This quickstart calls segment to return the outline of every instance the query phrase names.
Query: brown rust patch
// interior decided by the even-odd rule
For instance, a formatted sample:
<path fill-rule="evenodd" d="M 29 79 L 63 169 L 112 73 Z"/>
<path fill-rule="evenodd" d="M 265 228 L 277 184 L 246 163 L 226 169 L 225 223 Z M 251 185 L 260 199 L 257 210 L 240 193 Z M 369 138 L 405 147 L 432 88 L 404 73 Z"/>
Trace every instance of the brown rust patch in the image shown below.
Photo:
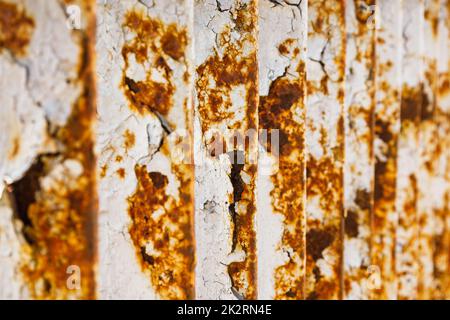
<path fill-rule="evenodd" d="M 128 129 L 126 130 L 125 131 L 123 136 L 124 140 L 124 146 L 126 150 L 128 150 L 135 146 L 135 134 L 129 130 Z"/>
<path fill-rule="evenodd" d="M 411 277 L 418 278 L 418 263 L 419 259 L 417 249 L 418 224 L 417 217 L 417 201 L 418 195 L 417 172 L 413 172 L 408 176 L 403 176 L 401 167 L 398 167 L 398 181 L 397 185 L 398 201 L 399 218 L 396 243 L 402 243 L 396 253 L 396 270 L 398 294 L 398 299 L 417 299 L 417 281 L 411 281 Z M 423 84 L 413 87 L 404 84 L 402 89 L 400 118 L 401 124 L 399 138 L 399 158 L 396 162 L 409 161 L 418 161 L 410 157 L 412 150 L 407 151 L 407 159 L 401 156 L 403 152 L 400 148 L 415 149 L 418 147 L 418 126 L 420 118 L 423 94 Z M 398 236 L 399 232 L 402 236 Z"/>
<path fill-rule="evenodd" d="M 433 38 L 438 36 L 439 20 L 438 12 L 437 11 L 439 7 L 439 0 L 430 0 L 427 7 L 426 5 L 425 8 L 425 13 L 424 11 L 425 20 L 430 24 Z"/>
<path fill-rule="evenodd" d="M 100 171 L 100 178 L 104 178 L 106 175 L 108 168 L 109 167 L 105 164 L 106 165 L 101 166 Z"/>
<path fill-rule="evenodd" d="M 358 227 L 359 224 L 358 219 L 358 214 L 353 211 L 348 211 L 346 216 L 345 219 L 345 231 L 346 235 L 352 238 L 354 238 L 358 237 L 359 232 Z"/>
<path fill-rule="evenodd" d="M 28 15 L 23 8 L 22 8 L 17 4 L 4 1 L 0 1 L 0 54 L 3 49 L 7 49 L 13 54 L 17 56 L 22 56 L 26 54 L 26 49 L 32 37 L 35 25 L 33 18 Z"/>
<path fill-rule="evenodd" d="M 432 122 L 436 107 L 435 95 L 436 91 L 437 81 L 436 72 L 437 68 L 436 61 L 432 60 L 433 61 L 429 61 L 429 65 L 425 73 L 425 78 L 426 80 L 424 84 L 424 88 L 427 87 L 432 91 L 427 94 L 425 89 L 422 90 L 422 100 L 420 118 L 421 121 L 430 121 Z"/>
<path fill-rule="evenodd" d="M 128 198 L 129 212 L 132 222 L 129 231 L 136 249 L 137 256 L 143 270 L 149 270 L 152 284 L 160 296 L 165 299 L 194 299 L 194 286 L 192 274 L 194 267 L 194 251 L 191 229 L 191 217 L 192 209 L 190 204 L 193 181 L 184 171 L 191 169 L 172 166 L 172 170 L 183 187 L 179 189 L 179 197 L 175 198 L 165 192 L 168 184 L 168 178 L 159 172 L 149 172 L 145 166 L 136 165 L 135 172 L 138 182 L 135 192 Z"/>
<path fill-rule="evenodd" d="M 415 123 L 419 120 L 423 98 L 425 99 L 422 86 L 415 87 L 411 87 L 404 85 L 402 90 L 401 105 L 401 113 L 400 115 L 402 123 L 409 120 Z"/>
<path fill-rule="evenodd" d="M 336 230 L 325 231 L 318 229 L 312 229 L 307 232 L 306 236 L 307 244 L 307 249 L 308 253 L 312 258 L 312 259 L 316 261 L 323 258 L 323 251 L 327 248 L 333 243 L 334 237 Z"/>
<path fill-rule="evenodd" d="M 163 115 L 167 115 L 173 103 L 173 96 L 175 88 L 173 84 L 173 72 L 169 66 L 168 59 L 172 59 L 180 62 L 185 60 L 185 48 L 187 44 L 187 31 L 176 24 L 166 24 L 158 19 L 149 17 L 145 13 L 133 10 L 126 13 L 125 17 L 124 26 L 130 30 L 135 36 L 132 40 L 128 41 L 122 49 L 122 53 L 125 63 L 122 86 L 127 97 L 131 103 L 130 107 L 141 114 L 149 112 L 156 112 Z M 154 80 L 151 72 L 147 72 L 145 80 L 140 81 L 136 81 L 127 76 L 127 71 L 130 65 L 131 56 L 135 58 L 136 62 L 142 64 L 148 63 L 153 68 L 161 74 L 163 80 Z"/>
<path fill-rule="evenodd" d="M 343 234 L 341 230 L 342 226 L 343 206 L 343 189 L 335 186 L 342 185 L 343 173 L 341 167 L 335 165 L 335 160 L 327 157 L 320 160 L 311 157 L 307 163 L 307 184 L 306 188 L 308 197 L 319 195 L 327 195 L 326 200 L 321 200 L 320 203 L 321 210 L 325 212 L 337 212 L 337 214 L 327 216 L 325 221 L 308 221 L 308 230 L 315 230 L 318 232 L 311 234 L 307 233 L 306 239 L 307 267 L 307 271 L 315 269 L 317 259 L 321 258 L 322 250 L 328 249 L 337 254 L 338 259 L 341 254 Z M 333 297 L 333 299 L 337 299 L 341 293 L 340 284 L 337 278 L 328 280 L 321 276 L 321 280 L 316 283 L 313 290 L 308 290 L 307 299 L 313 299 L 310 297 L 316 297 L 321 300 L 327 297 Z M 335 275 L 339 277 L 342 273 L 342 263 L 334 263 L 331 267 Z M 321 243 L 325 247 L 319 246 L 315 243 L 318 234 L 324 237 Z M 319 268 L 316 272 L 320 273 Z"/>
<path fill-rule="evenodd" d="M 22 179 L 13 185 L 14 194 L 23 216 L 27 217 L 26 233 L 31 240 L 25 250 L 30 260 L 20 266 L 30 290 L 32 297 L 40 299 L 65 299 L 72 298 L 95 299 L 96 228 L 97 199 L 96 192 L 96 161 L 93 150 L 94 145 L 93 120 L 95 116 L 95 83 L 93 77 L 93 54 L 95 27 L 95 17 L 93 11 L 85 11 L 88 21 L 88 30 L 74 33 L 82 49 L 78 78 L 82 88 L 82 92 L 72 110 L 66 125 L 57 128 L 52 137 L 61 146 L 57 154 L 42 154 Z M 68 269 L 72 265 L 80 268 L 80 290 L 72 290 L 67 287 Z M 23 195 L 24 184 L 33 181 L 27 197 Z M 45 185 L 42 179 L 47 179 Z M 21 205 L 22 199 L 27 199 Z"/>
<path fill-rule="evenodd" d="M 255 19 L 256 9 L 254 4 L 237 9 L 235 10 L 241 15 L 245 13 L 247 15 L 247 19 L 238 20 L 240 24 L 236 24 L 234 28 L 243 32 L 239 41 L 232 41 L 231 36 L 232 29 L 229 27 L 224 31 L 218 35 L 218 40 L 222 53 L 220 54 L 215 50 L 197 69 L 198 109 L 201 117 L 203 133 L 207 130 L 215 123 L 220 123 L 224 121 L 230 121 L 234 116 L 235 112 L 232 108 L 231 92 L 239 86 L 245 87 L 245 99 L 247 104 L 246 113 L 248 123 L 247 128 L 240 128 L 241 123 L 235 123 L 233 129 L 241 129 L 256 128 L 255 122 L 257 103 L 257 90 L 256 86 L 257 76 L 257 68 L 256 51 L 252 50 L 252 52 L 245 56 L 242 54 L 244 45 L 249 43 L 255 45 L 256 41 L 254 33 L 256 31 L 250 27 Z"/>
<path fill-rule="evenodd" d="M 124 179 L 125 177 L 126 172 L 124 168 L 120 168 L 116 170 L 116 173 L 120 179 Z"/>
<path fill-rule="evenodd" d="M 384 299 L 396 297 L 395 246 L 397 219 L 397 213 L 395 204 L 396 195 L 398 126 L 400 115 L 400 99 L 399 88 L 389 73 L 395 72 L 394 68 L 399 66 L 389 59 L 393 58 L 385 56 L 384 49 L 389 46 L 397 46 L 389 33 L 383 41 L 377 43 L 377 47 L 382 48 L 377 50 L 377 59 L 375 73 L 375 84 L 377 92 L 377 103 L 375 112 L 374 145 L 379 147 L 375 156 L 374 203 L 371 230 L 371 264 L 378 267 L 381 273 L 381 280 L 380 287 L 375 290 L 370 290 L 371 299 Z M 400 27 L 396 25 L 390 28 Z"/>
<path fill-rule="evenodd" d="M 178 61 L 182 59 L 184 56 L 185 49 L 187 44 L 187 36 L 185 30 L 178 30 L 177 25 L 172 24 L 167 27 L 166 32 L 162 35 L 161 42 L 162 50 L 173 59 Z"/>

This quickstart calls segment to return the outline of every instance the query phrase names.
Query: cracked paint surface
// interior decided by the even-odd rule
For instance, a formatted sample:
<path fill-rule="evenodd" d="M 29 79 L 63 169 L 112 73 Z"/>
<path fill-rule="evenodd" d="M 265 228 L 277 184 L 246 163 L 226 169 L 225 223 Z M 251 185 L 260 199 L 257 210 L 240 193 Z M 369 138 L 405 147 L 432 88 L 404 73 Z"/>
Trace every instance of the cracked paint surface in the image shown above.
<path fill-rule="evenodd" d="M 258 59 L 260 72 L 259 128 L 266 131 L 266 141 L 261 141 L 258 180 L 258 258 L 258 285 L 260 298 L 279 299 L 304 299 L 305 264 L 305 225 L 306 221 L 305 210 L 305 128 L 304 124 L 305 118 L 306 77 L 305 70 L 307 18 L 306 2 L 297 6 L 284 3 L 276 6 L 268 1 L 262 1 L 259 8 L 260 22 L 260 34 L 267 35 L 259 39 Z M 272 150 L 273 138 L 273 129 L 278 129 L 278 150 Z M 279 30 L 269 37 L 273 28 Z M 271 170 L 272 163 L 276 163 L 276 168 Z M 269 232 L 272 236 L 266 237 Z"/>
<path fill-rule="evenodd" d="M 255 202 L 256 198 L 255 182 L 256 178 L 257 108 L 258 103 L 256 47 L 258 0 L 234 1 L 199 1 L 195 3 L 194 11 L 197 18 L 195 22 L 195 33 L 202 41 L 197 41 L 195 46 L 196 74 L 196 144 L 195 148 L 196 164 L 196 191 L 199 196 L 196 200 L 197 214 L 196 232 L 198 236 L 198 252 L 197 283 L 198 297 L 213 299 L 222 298 L 255 299 L 257 294 L 256 283 L 256 242 L 254 221 L 256 208 Z M 223 182 L 223 186 L 213 188 L 218 178 Z"/>
<path fill-rule="evenodd" d="M 2 167 L 2 178 L 7 184 L 15 219 L 19 221 L 16 225 L 22 236 L 22 256 L 17 267 L 28 288 L 22 297 L 28 296 L 39 299 L 95 298 L 96 226 L 96 189 L 93 127 L 95 84 L 92 76 L 93 60 L 93 36 L 95 28 L 95 15 L 92 1 L 50 1 L 43 3 L 35 1 L 18 1 L 14 10 L 9 3 L 2 2 L 2 27 L 0 44 L 12 55 L 3 52 L 1 66 L 10 72 L 12 81 L 12 97 L 1 98 L 11 121 L 9 122 L 11 139 L 9 157 L 6 167 Z M 77 4 L 86 17 L 79 31 L 66 28 L 65 8 L 71 4 Z M 78 267 L 81 275 L 79 286 L 74 289 L 68 285 L 68 269 L 71 265 Z M 52 28 L 45 16 L 47 10 L 53 12 Z M 59 39 L 59 44 L 53 47 L 45 45 Z M 48 33 L 48 28 L 55 31 L 59 25 L 60 33 Z M 34 137 L 28 140 L 27 132 Z M 15 90 L 22 92 L 15 97 Z"/>
<path fill-rule="evenodd" d="M 307 163 L 307 202 L 306 206 L 307 222 L 306 245 L 306 289 L 305 294 L 307 299 L 338 299 L 342 297 L 342 288 L 341 284 L 343 239 L 342 234 L 343 202 L 344 123 L 343 110 L 344 99 L 345 55 L 345 1 L 329 1 L 325 2 L 314 0 L 308 2 L 308 59 L 306 64 L 307 80 L 306 133 Z"/>
<path fill-rule="evenodd" d="M 109 267 L 114 261 L 128 259 L 133 266 L 119 280 L 127 281 L 127 277 L 134 283 L 138 283 L 136 292 L 120 292 L 120 287 L 111 284 L 114 273 L 109 272 L 107 278 L 101 279 L 101 296 L 116 298 L 121 297 L 175 299 L 192 299 L 194 295 L 194 266 L 195 260 L 193 226 L 193 193 L 194 173 L 192 159 L 192 122 L 191 75 L 191 28 L 192 16 L 189 10 L 178 11 L 180 6 L 185 9 L 192 7 L 191 1 L 172 1 L 164 3 L 146 5 L 137 1 L 104 4 L 102 13 L 103 23 L 113 16 L 114 23 L 103 24 L 97 46 L 106 53 L 106 60 L 100 62 L 99 71 L 102 76 L 110 76 L 113 80 L 100 88 L 100 127 L 102 136 L 109 136 L 107 140 L 101 142 L 101 166 L 104 178 L 101 187 L 105 201 L 112 197 L 116 198 L 118 211 L 104 202 L 101 206 L 104 217 L 103 235 L 113 237 L 113 243 L 117 243 L 120 249 L 118 255 L 106 254 L 104 269 Z M 107 191 L 107 186 L 118 179 L 126 189 Z M 109 43 L 107 35 L 115 34 L 121 43 Z M 110 104 L 109 89 L 114 86 L 114 103 Z M 115 70 L 108 69 L 111 61 L 119 62 Z M 130 258 L 132 247 L 136 258 Z M 112 120 L 109 115 L 116 116 Z"/>
<path fill-rule="evenodd" d="M 2 113 L 0 147 L 0 298 L 13 299 L 441 299 L 450 298 L 450 179 L 449 0 L 164 0 L 0 0 L 0 88 L 0 102 Z M 80 29 L 68 23 L 80 13 Z"/>

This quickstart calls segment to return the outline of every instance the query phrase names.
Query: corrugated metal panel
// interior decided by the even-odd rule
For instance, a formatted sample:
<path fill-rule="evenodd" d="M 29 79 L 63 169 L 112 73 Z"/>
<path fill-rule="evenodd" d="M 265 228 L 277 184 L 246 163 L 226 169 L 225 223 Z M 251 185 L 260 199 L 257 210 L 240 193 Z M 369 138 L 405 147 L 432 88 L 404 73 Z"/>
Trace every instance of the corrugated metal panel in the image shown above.
<path fill-rule="evenodd" d="M 306 75 L 305 69 L 307 26 L 307 1 L 291 6 L 288 1 L 276 4 L 261 0 L 259 9 L 260 31 L 258 56 L 259 68 L 259 91 L 260 95 L 259 114 L 260 139 L 261 146 L 258 175 L 258 200 L 257 204 L 258 214 L 258 277 L 259 297 L 263 299 L 304 299 L 305 263 L 305 225 L 306 221 L 305 208 L 305 124 Z M 275 28 L 277 32 L 271 32 Z"/>
<path fill-rule="evenodd" d="M 0 128 L 0 298 L 210 299 L 450 299 L 450 33 L 448 0 L 195 0 L 71 0 L 0 0 L 0 87 L 0 103 L 3 113 Z M 94 111 L 99 119 L 94 132 Z"/>
<path fill-rule="evenodd" d="M 157 297 L 165 299 L 194 299 L 194 263 L 195 257 L 193 227 L 194 208 L 193 203 L 194 171 L 192 160 L 193 109 L 192 104 L 192 1 L 186 0 L 154 3 L 151 7 L 135 1 L 108 2 L 102 5 L 99 14 L 101 22 L 98 32 L 99 65 L 97 70 L 102 80 L 99 89 L 99 139 L 101 176 L 101 238 L 103 250 L 101 254 L 101 298 L 142 298 Z M 120 289 L 131 285 L 135 285 L 125 292 Z M 125 256 L 129 264 L 121 264 Z"/>
<path fill-rule="evenodd" d="M 344 229 L 344 299 L 369 299 L 369 287 L 367 271 L 370 265 L 370 238 L 371 218 L 373 210 L 373 185 L 374 177 L 373 126 L 375 98 L 373 66 L 375 65 L 375 21 L 371 21 L 376 5 L 375 1 L 347 1 L 346 12 L 347 46 L 346 59 L 345 114 L 345 152 L 344 175 L 345 212 Z"/>
<path fill-rule="evenodd" d="M 307 203 L 306 207 L 307 219 L 306 250 L 307 257 L 306 266 L 306 299 L 339 299 L 342 295 L 341 288 L 343 239 L 342 235 L 343 201 L 344 122 L 343 107 L 344 100 L 345 54 L 345 1 L 327 1 L 311 0 L 308 7 L 308 59 L 306 64 L 307 80 L 306 131 L 307 165 Z"/>
<path fill-rule="evenodd" d="M 438 32 L 438 39 L 439 45 L 438 49 L 437 70 L 438 76 L 436 102 L 436 113 L 435 117 L 438 128 L 437 138 L 439 142 L 434 164 L 436 169 L 433 181 L 438 187 L 433 207 L 435 215 L 434 234 L 433 245 L 434 243 L 434 267 L 433 274 L 434 278 L 433 293 L 432 297 L 436 299 L 446 299 L 450 298 L 448 291 L 450 287 L 450 225 L 448 225 L 450 208 L 450 186 L 449 182 L 450 166 L 450 121 L 450 60 L 449 56 L 450 52 L 450 2 L 447 0 L 440 0 Z"/>
<path fill-rule="evenodd" d="M 396 267 L 398 286 L 398 299 L 418 299 L 418 236 L 419 232 L 418 227 L 417 201 L 418 195 L 418 171 L 419 153 L 417 149 L 419 141 L 419 121 L 423 91 L 423 74 L 422 61 L 423 49 L 424 2 L 421 0 L 403 1 L 403 24 L 402 28 L 403 38 L 402 90 L 400 119 L 401 125 L 398 144 L 396 204 L 399 215 L 399 222 L 396 234 Z"/>
<path fill-rule="evenodd" d="M 398 217 L 395 205 L 397 165 L 397 141 L 399 132 L 400 118 L 401 67 L 402 59 L 401 53 L 402 43 L 402 0 L 381 0 L 377 3 L 378 23 L 379 27 L 377 31 L 375 79 L 376 98 L 374 151 L 375 157 L 374 204 L 374 211 L 372 224 L 371 263 L 374 267 L 375 273 L 372 293 L 371 297 L 377 299 L 397 299 L 397 294 L 395 263 L 395 234 L 398 221 Z"/>
<path fill-rule="evenodd" d="M 435 0 L 425 0 L 425 6 L 424 35 L 425 47 L 423 59 L 424 75 L 423 97 L 421 106 L 419 134 L 419 165 L 418 184 L 419 188 L 418 209 L 419 237 L 419 280 L 418 287 L 420 299 L 431 299 L 433 280 L 433 248 L 434 216 L 432 198 L 428 192 L 434 192 L 435 188 L 432 180 L 435 171 L 434 162 L 434 158 L 438 142 L 435 138 L 436 134 L 435 113 L 436 104 L 435 97 L 437 86 L 437 33 L 438 23 L 439 1 Z"/>
<path fill-rule="evenodd" d="M 254 0 L 214 1 L 196 1 L 194 10 L 197 17 L 195 24 L 195 34 L 199 37 L 195 44 L 196 88 L 196 164 L 197 196 L 196 201 L 197 219 L 196 229 L 198 245 L 197 285 L 198 291 L 197 296 L 201 298 L 218 298 L 233 297 L 253 299 L 257 296 L 255 215 L 256 211 L 257 136 L 258 122 L 258 87 L 257 45 L 258 1 Z M 217 187 L 217 181 L 221 181 L 221 185 Z"/>

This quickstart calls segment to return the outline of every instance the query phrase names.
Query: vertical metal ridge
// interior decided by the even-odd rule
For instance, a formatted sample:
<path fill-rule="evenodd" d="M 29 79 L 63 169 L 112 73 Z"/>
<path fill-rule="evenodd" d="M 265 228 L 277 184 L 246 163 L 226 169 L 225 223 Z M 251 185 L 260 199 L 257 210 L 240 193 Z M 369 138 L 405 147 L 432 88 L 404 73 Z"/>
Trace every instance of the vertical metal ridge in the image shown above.
<path fill-rule="evenodd" d="M 236 0 L 228 2 L 205 0 L 195 2 L 195 13 L 198 18 L 195 25 L 196 43 L 196 147 L 195 151 L 197 172 L 196 197 L 196 231 L 199 245 L 198 249 L 197 284 L 198 292 L 197 297 L 213 299 L 224 298 L 253 299 L 257 298 L 257 282 L 256 231 L 254 222 L 256 211 L 256 181 L 257 173 L 258 87 L 257 44 L 258 20 L 258 0 Z M 217 186 L 217 178 L 224 184 Z"/>
<path fill-rule="evenodd" d="M 432 294 L 433 278 L 433 246 L 433 237 L 435 221 L 434 219 L 433 200 L 431 194 L 437 191 L 434 186 L 433 177 L 435 170 L 435 158 L 438 146 L 438 142 L 435 138 L 437 133 L 437 129 L 435 120 L 436 110 L 437 77 L 438 27 L 439 0 L 425 0 L 424 25 L 424 34 L 425 48 L 423 57 L 424 73 L 424 81 L 419 129 L 419 163 L 418 186 L 419 193 L 418 202 L 419 249 L 419 281 L 418 283 L 419 299 L 430 299 Z"/>
<path fill-rule="evenodd" d="M 418 293 L 418 279 L 419 275 L 418 262 L 418 236 L 419 232 L 418 225 L 417 203 L 418 199 L 418 170 L 419 154 L 417 148 L 419 141 L 419 122 L 423 91 L 423 69 L 422 58 L 424 46 L 423 40 L 424 0 L 415 0 L 413 1 L 404 1 L 402 6 L 403 14 L 402 32 L 403 36 L 402 88 L 400 122 L 401 120 L 398 147 L 396 204 L 399 216 L 399 221 L 396 234 L 396 264 L 398 299 L 417 299 Z"/>
<path fill-rule="evenodd" d="M 377 15 L 379 27 L 377 31 L 375 79 L 376 99 L 375 116 L 375 137 L 374 142 L 375 164 L 374 211 L 372 221 L 371 262 L 380 278 L 380 283 L 375 284 L 371 299 L 397 299 L 397 287 L 395 265 L 395 235 L 398 219 L 395 203 L 396 191 L 397 159 L 397 142 L 400 124 L 400 105 L 401 85 L 400 81 L 402 36 L 401 31 L 402 21 L 401 0 L 390 1 L 380 0 L 377 4 Z"/>
<path fill-rule="evenodd" d="M 102 79 L 99 103 L 100 124 L 99 129 L 101 157 L 100 166 L 101 170 L 102 248 L 101 296 L 105 298 L 132 298 L 191 299 L 195 298 L 194 269 L 195 265 L 194 220 L 194 169 L 192 156 L 193 146 L 192 60 L 193 2 L 189 0 L 171 0 L 150 5 L 137 1 L 103 3 L 97 47 L 101 55 L 98 72 Z M 133 290 L 121 290 L 131 285 Z M 121 263 L 124 259 L 128 260 L 127 266 Z"/>
<path fill-rule="evenodd" d="M 308 58 L 306 64 L 307 84 L 306 131 L 307 165 L 307 201 L 306 205 L 307 221 L 306 248 L 306 299 L 338 299 L 342 297 L 342 256 L 343 182 L 344 142 L 344 118 L 343 114 L 345 65 L 345 1 L 324 1 L 313 0 L 308 2 L 308 40 L 307 44 Z"/>
<path fill-rule="evenodd" d="M 376 1 L 355 1 L 347 1 L 346 8 L 346 28 L 347 32 L 345 106 L 345 127 L 344 202 L 345 213 L 344 226 L 344 299 L 368 299 L 370 287 L 368 274 L 370 266 L 370 231 L 373 206 L 373 184 L 374 164 L 373 141 L 373 121 L 375 105 L 375 98 L 374 81 L 372 69 L 375 63 L 375 16 Z"/>
<path fill-rule="evenodd" d="M 275 5 L 267 1 L 261 1 L 259 9 L 260 33 L 258 50 L 260 103 L 259 108 L 259 120 L 260 148 L 258 168 L 258 198 L 257 202 L 258 246 L 258 279 L 259 297 L 263 299 L 304 299 L 305 263 L 305 200 L 306 196 L 305 181 L 305 127 L 306 75 L 305 71 L 307 24 L 307 0 L 295 5 L 285 2 Z M 277 32 L 271 33 L 275 27 Z"/>
<path fill-rule="evenodd" d="M 450 126 L 450 61 L 449 56 L 450 52 L 449 47 L 450 25 L 449 21 L 450 17 L 449 0 L 441 0 L 440 3 L 438 27 L 438 39 L 437 78 L 436 111 L 435 117 L 437 128 L 437 140 L 438 146 L 434 161 L 435 170 L 433 178 L 437 193 L 433 192 L 435 201 L 433 207 L 435 223 L 433 241 L 434 246 L 433 259 L 433 299 L 448 299 L 449 295 L 447 294 L 450 283 L 450 225 L 448 225 L 450 208 L 449 176 L 450 168 L 449 148 Z"/>

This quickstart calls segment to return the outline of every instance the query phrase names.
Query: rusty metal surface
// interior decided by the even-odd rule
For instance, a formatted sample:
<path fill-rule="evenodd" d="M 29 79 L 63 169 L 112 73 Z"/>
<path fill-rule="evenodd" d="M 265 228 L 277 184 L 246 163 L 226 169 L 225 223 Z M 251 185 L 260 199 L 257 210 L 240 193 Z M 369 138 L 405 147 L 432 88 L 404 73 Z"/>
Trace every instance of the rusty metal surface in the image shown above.
<path fill-rule="evenodd" d="M 192 27 L 191 1 L 173 1 L 147 6 L 136 1 L 104 5 L 102 18 L 107 19 L 108 15 L 114 17 L 118 27 L 125 35 L 117 50 L 114 43 L 109 42 L 102 30 L 97 48 L 116 55 L 112 57 L 105 53 L 97 71 L 104 77 L 111 71 L 113 84 L 106 81 L 100 92 L 100 127 L 102 135 L 109 139 L 101 143 L 102 150 L 100 160 L 102 175 L 102 211 L 106 224 L 101 226 L 104 234 L 112 234 L 118 228 L 128 232 L 129 237 L 109 238 L 120 244 L 116 256 L 107 249 L 104 255 L 107 264 L 128 255 L 132 245 L 136 258 L 131 263 L 138 263 L 142 272 L 127 270 L 128 277 L 138 282 L 143 275 L 150 280 L 144 279 L 150 286 L 142 285 L 134 292 L 117 293 L 113 282 L 127 281 L 127 273 L 115 275 L 107 270 L 100 288 L 104 297 L 148 297 L 152 295 L 164 299 L 191 299 L 195 297 L 194 278 L 195 247 L 193 229 L 194 208 L 193 203 L 194 170 L 192 160 L 192 136 L 193 132 L 191 31 Z M 109 66 L 116 59 L 121 62 L 112 71 Z M 178 5 L 185 9 L 182 15 L 177 13 Z M 110 95 L 118 97 L 110 105 Z M 113 197 L 117 203 L 107 201 Z M 119 186 L 111 188 L 111 183 Z M 114 218 L 115 213 L 122 216 Z M 122 183 L 126 188 L 119 188 Z"/>
<path fill-rule="evenodd" d="M 395 234 L 398 221 L 398 217 L 395 205 L 396 193 L 397 159 L 397 141 L 400 127 L 401 61 L 402 35 L 402 1 L 398 0 L 393 1 L 381 0 L 377 3 L 377 14 L 379 28 L 377 30 L 375 80 L 376 97 L 374 150 L 375 158 L 374 203 L 374 211 L 372 220 L 371 241 L 371 263 L 379 277 L 380 283 L 374 283 L 371 292 L 371 299 L 397 299 L 397 292 L 395 262 Z"/>
<path fill-rule="evenodd" d="M 343 241 L 342 231 L 343 207 L 344 118 L 343 113 L 344 94 L 345 40 L 345 1 L 324 1 L 313 0 L 308 2 L 308 59 L 306 63 L 307 81 L 306 125 L 307 171 L 307 202 L 306 206 L 307 220 L 306 247 L 307 258 L 306 263 L 306 299 L 337 299 L 342 297 L 342 261 Z"/>
<path fill-rule="evenodd" d="M 10 156 L 11 164 L 15 161 L 26 169 L 17 177 L 12 177 L 8 189 L 13 209 L 22 226 L 20 230 L 23 237 L 23 254 L 20 264 L 21 275 L 28 287 L 29 297 L 40 299 L 95 298 L 96 232 L 96 215 L 97 207 L 93 124 L 95 112 L 95 80 L 93 76 L 95 19 L 95 10 L 93 1 L 49 1 L 44 4 L 29 1 L 1 2 L 1 47 L 15 56 L 14 63 L 28 69 L 25 91 L 31 96 L 30 108 L 36 108 L 32 113 L 22 115 L 24 123 L 37 123 L 41 114 L 39 108 L 44 110 L 47 124 L 41 146 L 34 156 L 29 155 L 35 150 L 22 143 L 27 138 L 21 134 L 14 138 Z M 49 58 L 49 53 L 41 48 L 41 44 L 54 41 L 46 31 L 49 25 L 44 10 L 56 10 L 54 24 L 66 29 L 65 9 L 76 4 L 86 19 L 79 30 L 64 29 L 60 34 L 61 43 L 55 46 L 54 59 L 59 59 L 56 55 L 70 48 L 74 50 L 65 62 L 66 67 L 44 66 L 42 57 Z M 82 276 L 78 288 L 70 287 L 68 272 L 75 268 Z M 22 113 L 24 106 L 19 103 L 12 105 L 13 112 Z M 59 85 L 64 88 L 57 90 L 51 88 Z M 13 86 L 20 86 L 21 82 L 14 82 Z M 35 136 L 42 133 L 36 130 Z M 27 116 L 34 119 L 26 120 Z"/>
<path fill-rule="evenodd" d="M 196 175 L 201 176 L 197 191 L 199 195 L 197 208 L 198 226 L 196 230 L 200 242 L 218 241 L 218 248 L 205 248 L 203 252 L 199 252 L 198 265 L 204 276 L 199 285 L 201 297 L 217 297 L 221 292 L 209 292 L 208 281 L 217 282 L 219 278 L 231 284 L 227 287 L 223 287 L 224 294 L 249 299 L 256 298 L 257 293 L 256 280 L 256 242 L 254 221 L 256 209 L 255 201 L 256 197 L 255 183 L 257 166 L 256 161 L 256 152 L 258 116 L 257 111 L 258 100 L 257 77 L 257 31 L 258 1 L 254 0 L 241 1 L 236 0 L 231 2 L 211 1 L 198 1 L 195 5 L 195 13 L 199 18 L 195 25 L 195 33 L 200 37 L 196 44 L 196 110 L 199 127 L 195 135 L 202 145 L 197 149 L 200 157 L 196 163 Z M 225 230 L 216 229 L 215 221 L 207 222 L 204 216 L 209 212 L 221 216 L 226 220 Z M 215 168 L 224 180 L 224 186 L 211 190 L 211 186 L 215 184 Z M 210 268 L 222 269 L 225 264 L 228 275 L 214 275 L 215 270 L 206 270 Z M 210 239 L 219 235 L 213 231 L 222 233 L 222 239 Z M 211 254 L 210 249 L 222 251 Z"/>
<path fill-rule="evenodd" d="M 429 193 L 434 192 L 435 188 L 433 181 L 433 176 L 436 170 L 434 157 L 439 146 L 438 142 L 435 138 L 437 131 L 435 120 L 436 104 L 435 98 L 437 87 L 437 49 L 439 0 L 425 0 L 424 27 L 424 43 L 425 47 L 423 56 L 424 78 L 423 92 L 420 116 L 419 133 L 419 162 L 418 185 L 419 194 L 418 201 L 419 247 L 419 266 L 418 297 L 421 299 L 431 299 L 433 280 L 433 248 L 434 216 L 432 198 Z"/>
<path fill-rule="evenodd" d="M 275 5 L 267 1 L 261 1 L 259 9 L 260 32 L 258 53 L 260 99 L 259 110 L 259 123 L 260 135 L 267 136 L 267 141 L 260 141 L 261 147 L 258 175 L 258 220 L 258 277 L 259 299 L 304 299 L 305 264 L 305 199 L 306 195 L 305 182 L 305 128 L 304 124 L 305 118 L 306 79 L 305 66 L 306 51 L 307 13 L 306 1 L 296 6 L 285 2 Z M 278 130 L 278 144 L 276 149 L 272 149 L 274 143 L 272 139 L 275 134 L 274 129 Z M 277 29 L 278 33 L 270 33 L 273 28 Z M 266 237 L 269 232 L 272 236 Z"/>
<path fill-rule="evenodd" d="M 402 29 L 403 37 L 402 86 L 401 107 L 400 116 L 401 126 L 398 140 L 397 179 L 396 204 L 399 216 L 399 221 L 396 233 L 396 267 L 398 287 L 398 299 L 417 299 L 418 289 L 418 235 L 419 231 L 417 210 L 418 192 L 418 170 L 419 154 L 417 148 L 419 141 L 419 120 L 422 102 L 423 86 L 423 70 L 422 65 L 423 43 L 424 5 L 423 0 L 403 1 L 403 18 Z"/>
<path fill-rule="evenodd" d="M 449 179 L 450 171 L 450 143 L 450 74 L 450 61 L 449 57 L 450 51 L 450 2 L 447 0 L 441 0 L 440 3 L 438 29 L 438 35 L 437 84 L 436 104 L 435 119 L 437 127 L 437 138 L 439 145 L 436 153 L 434 157 L 434 163 L 435 169 L 433 181 L 439 188 L 434 189 L 438 191 L 433 198 L 434 225 L 433 248 L 433 288 L 432 299 L 450 299 L 448 294 L 450 277 L 450 226 L 448 223 L 449 219 L 450 205 Z"/>
<path fill-rule="evenodd" d="M 450 0 L 164 0 L 0 0 L 0 88 L 1 121 L 0 127 L 0 299 L 349 299 L 450 299 Z"/>
<path fill-rule="evenodd" d="M 368 269 L 370 265 L 370 236 L 371 218 L 373 206 L 373 180 L 374 168 L 373 143 L 373 123 L 375 100 L 374 80 L 372 70 L 375 63 L 375 24 L 372 15 L 372 9 L 376 5 L 375 1 L 347 1 L 346 8 L 346 27 L 347 37 L 345 102 L 344 106 L 345 120 L 345 153 L 344 176 L 345 213 L 344 228 L 344 299 L 369 299 Z"/>

